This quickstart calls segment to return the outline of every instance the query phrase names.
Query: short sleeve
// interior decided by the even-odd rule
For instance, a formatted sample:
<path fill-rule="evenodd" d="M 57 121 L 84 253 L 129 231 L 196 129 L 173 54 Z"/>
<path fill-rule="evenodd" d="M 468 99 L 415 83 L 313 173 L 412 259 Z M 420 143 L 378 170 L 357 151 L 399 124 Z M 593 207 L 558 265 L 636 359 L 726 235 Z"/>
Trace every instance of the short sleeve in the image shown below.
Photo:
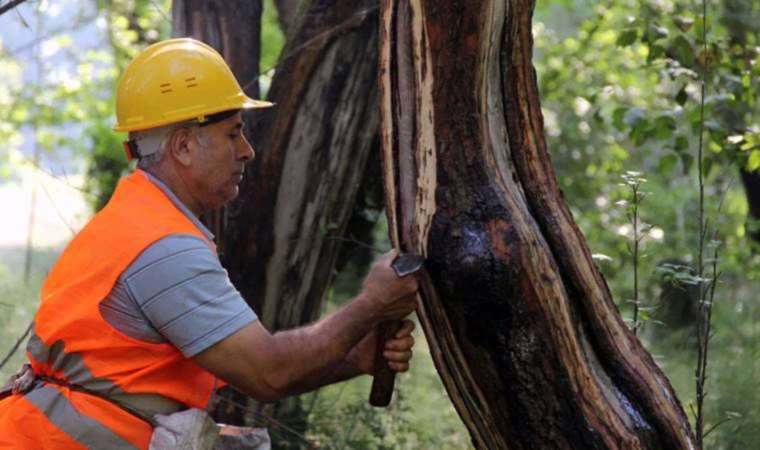
<path fill-rule="evenodd" d="M 202 239 L 188 235 L 173 235 L 160 240 L 141 253 L 125 274 L 124 283 L 128 292 L 152 327 L 167 340 L 177 347 L 185 357 L 192 357 L 229 336 L 258 318 L 229 280 L 228 273 L 221 265 L 217 257 Z"/>

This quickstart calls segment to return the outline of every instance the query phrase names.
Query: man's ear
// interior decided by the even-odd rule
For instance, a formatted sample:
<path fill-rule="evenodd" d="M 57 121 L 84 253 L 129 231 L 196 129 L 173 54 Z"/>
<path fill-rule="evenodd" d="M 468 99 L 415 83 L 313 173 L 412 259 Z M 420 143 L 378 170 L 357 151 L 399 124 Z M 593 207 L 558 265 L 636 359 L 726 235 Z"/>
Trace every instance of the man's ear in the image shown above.
<path fill-rule="evenodd" d="M 192 162 L 194 151 L 194 146 L 197 144 L 193 138 L 193 133 L 189 127 L 179 127 L 172 132 L 168 144 L 168 150 L 172 158 L 180 164 L 184 166 L 190 166 Z"/>

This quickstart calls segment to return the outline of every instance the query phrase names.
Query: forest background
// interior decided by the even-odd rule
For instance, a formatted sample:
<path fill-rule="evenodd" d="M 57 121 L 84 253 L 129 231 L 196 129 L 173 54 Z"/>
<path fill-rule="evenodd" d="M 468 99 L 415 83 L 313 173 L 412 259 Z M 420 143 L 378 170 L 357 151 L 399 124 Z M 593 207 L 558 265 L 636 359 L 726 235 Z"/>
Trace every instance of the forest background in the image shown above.
<path fill-rule="evenodd" d="M 624 317 L 634 326 L 633 303 L 640 305 L 636 319 L 640 337 L 671 380 L 688 413 L 694 401 L 697 302 L 693 269 L 699 248 L 699 195 L 696 156 L 701 124 L 706 128 L 703 141 L 708 249 L 720 275 L 713 301 L 713 337 L 709 355 L 706 408 L 707 449 L 760 448 L 760 303 L 756 295 L 760 273 L 760 172 L 760 111 L 757 106 L 760 75 L 760 3 L 755 0 L 721 0 L 708 3 L 708 51 L 701 51 L 701 4 L 683 0 L 557 1 L 539 1 L 534 19 L 535 63 L 540 86 L 546 136 L 562 190 Z M 143 46 L 171 35 L 171 1 L 160 0 L 28 1 L 0 17 L 0 203 L 6 214 L 0 224 L 0 358 L 22 337 L 36 309 L 41 281 L 68 240 L 107 199 L 119 174 L 128 169 L 118 134 L 112 132 L 114 86 L 123 67 Z M 401 377 L 395 402 L 389 410 L 373 409 L 365 403 L 370 381 L 366 377 L 309 394 L 303 399 L 308 411 L 306 428 L 285 422 L 269 428 L 280 446 L 304 447 L 311 443 L 328 448 L 468 448 L 468 435 L 449 401 L 432 364 L 422 333 L 417 334 L 419 344 L 412 372 Z M 263 13 L 259 87 L 265 96 L 286 38 L 274 2 L 266 0 Z M 327 311 L 355 295 L 361 281 L 362 262 L 345 264 L 328 291 Z M 367 205 L 366 214 L 381 217 L 374 231 L 376 247 L 389 248 L 380 205 Z M 24 360 L 19 350 L 0 369 L 3 379 Z M 707 92 L 702 104 L 699 79 L 704 67 Z"/>

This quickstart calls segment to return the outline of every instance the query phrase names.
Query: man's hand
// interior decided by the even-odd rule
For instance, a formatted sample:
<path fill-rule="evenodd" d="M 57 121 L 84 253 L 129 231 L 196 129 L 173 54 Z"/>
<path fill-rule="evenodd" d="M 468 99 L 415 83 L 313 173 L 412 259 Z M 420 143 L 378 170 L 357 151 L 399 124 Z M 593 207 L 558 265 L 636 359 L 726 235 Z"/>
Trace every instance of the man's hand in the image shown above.
<path fill-rule="evenodd" d="M 403 277 L 398 277 L 391 265 L 398 254 L 396 250 L 391 250 L 383 255 L 372 267 L 363 284 L 362 292 L 360 296 L 372 302 L 377 309 L 375 318 L 380 321 L 402 319 L 412 312 L 416 306 L 416 293 L 418 289 L 418 282 L 415 275 L 410 275 Z"/>
<path fill-rule="evenodd" d="M 394 338 L 386 341 L 383 353 L 383 355 L 389 367 L 396 372 L 406 372 L 410 366 L 409 362 L 413 355 L 412 349 L 414 345 L 414 339 L 412 335 L 415 325 L 411 320 L 405 319 L 402 326 L 394 336 Z M 372 331 L 365 336 L 351 351 L 346 358 L 348 362 L 358 368 L 362 373 L 374 375 L 378 368 L 374 367 L 375 363 L 375 353 L 377 349 L 377 341 L 378 337 L 377 326 Z"/>
<path fill-rule="evenodd" d="M 364 373 L 375 374 L 374 359 L 377 346 L 377 325 L 383 321 L 402 319 L 415 309 L 418 284 L 415 275 L 398 277 L 391 265 L 397 253 L 392 251 L 382 256 L 373 266 L 364 282 L 362 293 L 357 298 L 318 322 L 307 326 L 271 334 L 257 321 L 242 328 L 228 337 L 193 357 L 196 363 L 260 401 L 275 401 L 287 395 L 297 394 Z M 384 353 L 392 369 L 396 371 L 408 370 L 413 339 L 410 335 L 414 325 L 408 320 L 386 347 Z"/>

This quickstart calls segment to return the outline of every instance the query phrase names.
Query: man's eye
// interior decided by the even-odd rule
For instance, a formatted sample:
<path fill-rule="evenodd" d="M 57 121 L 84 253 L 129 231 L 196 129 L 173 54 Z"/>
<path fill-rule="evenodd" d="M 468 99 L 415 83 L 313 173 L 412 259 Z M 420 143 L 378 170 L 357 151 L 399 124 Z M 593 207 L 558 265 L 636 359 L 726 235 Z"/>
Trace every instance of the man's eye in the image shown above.
<path fill-rule="evenodd" d="M 234 139 L 240 136 L 239 134 L 235 133 L 236 134 L 232 134 L 228 135 L 231 139 Z"/>

